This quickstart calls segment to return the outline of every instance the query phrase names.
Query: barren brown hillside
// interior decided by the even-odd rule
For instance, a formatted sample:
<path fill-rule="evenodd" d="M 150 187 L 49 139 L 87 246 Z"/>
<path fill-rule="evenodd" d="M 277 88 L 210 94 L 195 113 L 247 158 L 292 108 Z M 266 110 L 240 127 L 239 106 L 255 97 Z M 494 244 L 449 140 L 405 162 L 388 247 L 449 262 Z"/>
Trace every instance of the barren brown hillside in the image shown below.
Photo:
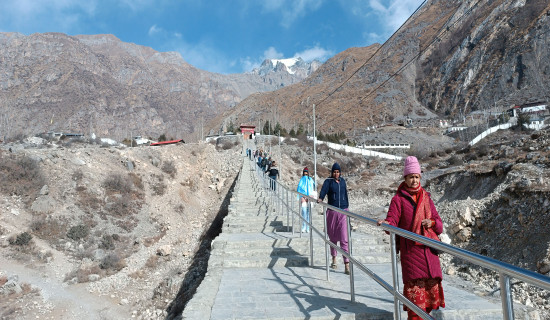
<path fill-rule="evenodd" d="M 273 92 L 252 95 L 214 122 L 232 121 L 257 125 L 268 121 L 281 124 L 287 131 L 296 130 L 300 123 L 303 127 L 312 126 L 312 105 L 316 104 L 317 126 L 322 133 L 346 132 L 347 136 L 364 134 L 367 126 L 402 123 L 407 116 L 424 125 L 424 120 L 436 118 L 462 123 L 470 112 L 494 108 L 501 110 L 531 102 L 544 102 L 548 100 L 549 67 L 548 44 L 550 40 L 549 23 L 550 12 L 548 1 L 541 0 L 521 2 L 500 1 L 428 1 L 392 38 L 381 47 L 377 45 L 361 48 L 351 48 L 330 59 L 312 75 L 301 83 Z"/>
<path fill-rule="evenodd" d="M 260 120 L 279 122 L 288 130 L 295 129 L 300 122 L 305 126 L 312 123 L 312 105 L 316 103 L 316 112 L 320 131 L 327 133 L 349 131 L 355 129 L 363 130 L 367 126 L 377 125 L 387 122 L 399 122 L 408 116 L 416 118 L 431 118 L 436 116 L 417 102 L 414 89 L 414 82 L 416 71 L 415 63 L 408 64 L 425 44 L 431 41 L 457 8 L 460 2 L 450 2 L 434 1 L 426 6 L 383 46 L 377 44 L 367 47 L 351 48 L 338 54 L 326 62 L 312 75 L 300 83 L 272 92 L 252 95 L 239 104 L 236 108 L 225 113 L 220 121 L 227 118 L 233 119 L 234 123 L 249 123 L 257 125 Z M 399 71 L 396 77 L 391 76 Z"/>

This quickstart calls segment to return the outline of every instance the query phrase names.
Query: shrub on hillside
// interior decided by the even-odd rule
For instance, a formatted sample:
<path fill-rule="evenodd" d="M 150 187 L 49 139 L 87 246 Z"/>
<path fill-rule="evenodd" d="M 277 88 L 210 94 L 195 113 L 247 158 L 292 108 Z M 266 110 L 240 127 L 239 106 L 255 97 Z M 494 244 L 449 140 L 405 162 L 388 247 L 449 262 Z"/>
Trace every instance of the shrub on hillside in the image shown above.
<path fill-rule="evenodd" d="M 234 144 L 228 141 L 223 142 L 222 144 L 218 144 L 217 147 L 222 149 L 223 150 L 227 150 L 231 149 L 234 145 Z"/>
<path fill-rule="evenodd" d="M 113 193 L 128 194 L 132 192 L 133 183 L 128 177 L 124 177 L 119 174 L 114 174 L 108 176 L 103 183 L 103 186 L 108 192 Z"/>
<path fill-rule="evenodd" d="M 76 203 L 80 209 L 87 213 L 90 213 L 100 211 L 104 205 L 104 201 L 94 194 L 86 191 L 85 187 L 82 186 L 78 186 L 76 191 L 78 192 L 78 197 Z"/>
<path fill-rule="evenodd" d="M 126 266 L 126 263 L 124 259 L 120 258 L 120 256 L 116 253 L 111 253 L 104 257 L 102 261 L 99 265 L 100 268 L 106 270 L 120 271 L 122 269 Z"/>
<path fill-rule="evenodd" d="M 13 237 L 8 240 L 11 245 L 24 246 L 30 245 L 29 244 L 32 239 L 32 235 L 31 234 L 27 232 L 22 232 L 24 233 L 21 233 L 15 237 Z"/>
<path fill-rule="evenodd" d="M 67 223 L 59 219 L 49 218 L 42 216 L 35 216 L 32 221 L 30 227 L 32 233 L 42 239 L 52 240 L 56 240 L 63 237 L 67 232 Z"/>
<path fill-rule="evenodd" d="M 132 183 L 136 188 L 140 190 L 144 190 L 144 185 L 141 177 L 135 173 L 134 172 L 130 172 L 128 175 L 128 176 Z"/>
<path fill-rule="evenodd" d="M 110 235 L 103 235 L 100 242 L 98 247 L 101 249 L 111 250 L 115 249 L 115 246 L 113 237 Z"/>
<path fill-rule="evenodd" d="M 89 230 L 88 226 L 80 224 L 75 226 L 71 227 L 67 233 L 67 237 L 75 241 L 77 241 L 84 238 L 88 236 L 89 232 Z"/>
<path fill-rule="evenodd" d="M 132 203 L 128 197 L 122 196 L 117 196 L 110 199 L 110 202 L 107 203 L 106 208 L 107 212 L 113 216 L 122 217 L 129 215 L 133 212 L 133 208 Z"/>
<path fill-rule="evenodd" d="M 173 179 L 177 173 L 177 169 L 174 164 L 173 161 L 165 161 L 167 162 L 163 162 L 161 169 L 164 173 L 169 174 Z"/>
<path fill-rule="evenodd" d="M 24 197 L 33 198 L 43 185 L 45 180 L 43 176 L 37 161 L 25 156 L 21 157 L 17 157 L 13 155 L 0 154 L 0 182 L 0 191 L 5 194 L 11 195 L 12 194 L 18 195 Z"/>
<path fill-rule="evenodd" d="M 430 156 L 431 158 L 431 153 L 427 150 L 416 147 L 412 147 L 410 152 L 409 153 L 410 156 L 414 156 L 420 161 L 425 160 L 427 161 Z M 435 152 L 434 155 L 435 156 L 436 156 Z"/>
<path fill-rule="evenodd" d="M 154 181 L 151 185 L 151 187 L 155 195 L 161 196 L 165 194 L 167 187 L 167 186 L 164 182 L 164 177 L 161 175 L 157 175 L 153 174 L 152 177 Z"/>
<path fill-rule="evenodd" d="M 448 160 L 449 164 L 455 166 L 463 164 L 463 162 L 461 158 L 456 155 L 452 155 Z"/>
<path fill-rule="evenodd" d="M 332 150 L 325 144 L 320 144 L 316 146 L 316 152 L 320 153 L 327 152 L 330 150 Z"/>

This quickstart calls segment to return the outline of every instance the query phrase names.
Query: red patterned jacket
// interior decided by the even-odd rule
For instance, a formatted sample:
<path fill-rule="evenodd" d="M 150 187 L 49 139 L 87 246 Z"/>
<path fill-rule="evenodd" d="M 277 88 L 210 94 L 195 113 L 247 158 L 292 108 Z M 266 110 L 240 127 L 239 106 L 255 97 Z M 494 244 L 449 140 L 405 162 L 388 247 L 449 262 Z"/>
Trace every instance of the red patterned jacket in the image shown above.
<path fill-rule="evenodd" d="M 423 278 L 435 278 L 442 279 L 442 274 L 439 257 L 428 247 L 423 245 L 415 245 L 414 241 L 401 237 L 397 237 L 399 242 L 403 282 L 405 283 L 411 280 Z M 414 218 L 414 212 L 416 205 L 409 194 L 405 190 L 401 190 L 392 198 L 386 219 L 391 225 L 410 231 L 412 231 L 412 227 Z M 443 225 L 440 217 L 431 198 L 428 199 L 431 207 L 432 218 L 435 222 L 433 229 L 437 235 L 441 234 L 443 230 Z"/>

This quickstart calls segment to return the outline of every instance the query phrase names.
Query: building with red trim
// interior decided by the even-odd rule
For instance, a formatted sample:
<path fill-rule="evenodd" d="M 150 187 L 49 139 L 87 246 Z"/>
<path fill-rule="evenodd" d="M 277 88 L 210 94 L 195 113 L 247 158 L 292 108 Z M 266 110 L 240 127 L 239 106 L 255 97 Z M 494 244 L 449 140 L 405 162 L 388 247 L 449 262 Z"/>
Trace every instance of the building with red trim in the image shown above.
<path fill-rule="evenodd" d="M 252 139 L 255 132 L 255 126 L 251 125 L 241 125 L 240 128 L 241 132 L 243 136 L 243 139 Z"/>

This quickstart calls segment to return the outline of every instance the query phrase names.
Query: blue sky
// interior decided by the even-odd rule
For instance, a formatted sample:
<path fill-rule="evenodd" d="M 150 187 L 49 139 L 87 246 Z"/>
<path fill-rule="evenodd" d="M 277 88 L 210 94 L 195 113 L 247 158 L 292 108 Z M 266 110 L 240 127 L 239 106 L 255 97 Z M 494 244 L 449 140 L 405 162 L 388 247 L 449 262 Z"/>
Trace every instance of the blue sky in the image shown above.
<path fill-rule="evenodd" d="M 299 56 L 308 61 L 315 59 L 323 61 L 351 47 L 364 47 L 376 42 L 383 43 L 422 2 L 422 0 L 0 0 L 0 32 L 18 32 L 28 35 L 33 33 L 59 32 L 71 35 L 86 34 L 112 34 L 124 41 L 150 47 L 158 51 L 177 51 L 189 63 L 201 69 L 225 74 L 247 72 L 260 65 L 265 58 L 280 59 Z"/>

